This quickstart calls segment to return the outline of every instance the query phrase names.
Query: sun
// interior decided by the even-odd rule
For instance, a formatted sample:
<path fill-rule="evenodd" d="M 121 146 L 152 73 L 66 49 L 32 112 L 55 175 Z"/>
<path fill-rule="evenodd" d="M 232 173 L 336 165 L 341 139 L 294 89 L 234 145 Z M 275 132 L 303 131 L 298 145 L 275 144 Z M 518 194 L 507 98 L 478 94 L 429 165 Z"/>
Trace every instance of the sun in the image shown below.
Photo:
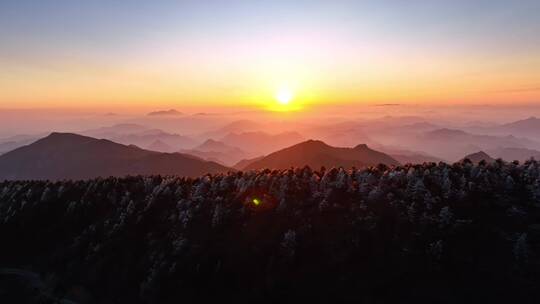
<path fill-rule="evenodd" d="M 282 87 L 277 90 L 275 97 L 279 104 L 284 105 L 289 105 L 294 97 L 294 93 L 289 88 L 285 87 Z"/>
<path fill-rule="evenodd" d="M 273 99 L 268 97 L 272 95 L 266 95 L 265 101 L 266 109 L 273 112 L 295 112 L 299 111 L 303 109 L 302 99 L 296 90 L 299 88 L 296 86 L 293 87 L 289 84 L 282 84 L 274 88 L 273 95 Z"/>

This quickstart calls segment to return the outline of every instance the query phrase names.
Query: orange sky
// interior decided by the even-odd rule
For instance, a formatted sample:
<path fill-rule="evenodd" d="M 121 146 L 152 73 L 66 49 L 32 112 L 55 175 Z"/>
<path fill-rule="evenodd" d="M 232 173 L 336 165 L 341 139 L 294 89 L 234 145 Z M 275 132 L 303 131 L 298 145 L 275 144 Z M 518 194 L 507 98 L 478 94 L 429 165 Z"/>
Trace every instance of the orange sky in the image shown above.
<path fill-rule="evenodd" d="M 496 1 L 492 5 L 472 8 L 465 2 L 450 4 L 438 1 L 430 10 L 422 11 L 426 5 L 410 6 L 370 3 L 361 9 L 346 1 L 334 6 L 319 1 L 310 11 L 303 11 L 301 6 L 288 3 L 248 5 L 241 0 L 222 10 L 209 11 L 195 3 L 147 10 L 134 6 L 115 6 L 104 12 L 100 5 L 63 3 L 62 8 L 49 4 L 26 6 L 8 2 L 4 10 L 2 36 L 7 38 L 0 50 L 0 108 L 43 108 L 54 107 L 120 109 L 124 108 L 245 107 L 275 109 L 275 96 L 280 87 L 288 86 L 295 94 L 289 109 L 300 109 L 319 104 L 370 104 L 389 103 L 432 104 L 507 104 L 540 102 L 540 26 L 536 16 L 529 11 L 537 5 L 534 1 L 511 5 Z"/>

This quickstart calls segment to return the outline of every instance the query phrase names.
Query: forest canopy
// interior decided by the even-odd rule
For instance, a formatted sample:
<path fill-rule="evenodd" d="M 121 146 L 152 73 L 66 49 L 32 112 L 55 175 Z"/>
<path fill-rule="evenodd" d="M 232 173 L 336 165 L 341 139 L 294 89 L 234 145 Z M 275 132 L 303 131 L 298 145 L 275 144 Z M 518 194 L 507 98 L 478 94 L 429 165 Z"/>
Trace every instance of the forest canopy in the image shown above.
<path fill-rule="evenodd" d="M 212 175 L 195 178 L 144 176 L 56 182 L 38 181 L 7 181 L 0 184 L 0 236 L 3 244 L 0 254 L 0 299 L 24 299 L 29 303 L 67 299 L 82 303 L 173 303 L 180 299 L 199 302 L 203 300 L 276 302 L 315 301 L 384 303 L 389 302 L 441 303 L 506 302 L 536 303 L 540 298 L 539 284 L 540 204 L 540 164 L 533 160 L 520 164 L 499 161 L 475 165 L 466 160 L 452 165 L 431 163 L 391 167 L 381 165 L 360 170 L 295 168 L 280 171 L 265 170 Z M 33 283 L 25 277 L 24 273 L 33 274 Z"/>

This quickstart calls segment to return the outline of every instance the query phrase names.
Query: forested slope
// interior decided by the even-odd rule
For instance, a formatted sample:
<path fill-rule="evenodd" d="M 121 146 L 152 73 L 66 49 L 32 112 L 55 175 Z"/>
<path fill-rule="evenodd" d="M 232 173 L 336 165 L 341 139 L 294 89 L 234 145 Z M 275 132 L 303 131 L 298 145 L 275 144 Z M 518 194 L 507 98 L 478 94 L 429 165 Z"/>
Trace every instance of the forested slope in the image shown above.
<path fill-rule="evenodd" d="M 294 170 L 240 172 L 194 179 L 156 176 L 98 179 L 83 181 L 50 182 L 14 181 L 0 183 L 0 300 L 32 303 L 66 299 L 81 303 L 186 303 L 213 300 L 223 302 L 279 302 L 450 303 L 537 303 L 540 299 L 540 165 L 532 160 L 522 165 L 499 163 L 473 165 L 466 161 L 455 165 L 429 164 L 390 168 L 380 166 L 359 171 L 298 169 Z"/>

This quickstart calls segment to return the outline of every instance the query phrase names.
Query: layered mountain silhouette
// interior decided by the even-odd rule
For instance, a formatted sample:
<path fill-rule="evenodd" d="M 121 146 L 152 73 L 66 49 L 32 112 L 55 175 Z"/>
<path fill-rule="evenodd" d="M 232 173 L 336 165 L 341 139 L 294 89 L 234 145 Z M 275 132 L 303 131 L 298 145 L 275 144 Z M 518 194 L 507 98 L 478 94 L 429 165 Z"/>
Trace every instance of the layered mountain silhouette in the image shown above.
<path fill-rule="evenodd" d="M 170 150 L 172 151 L 176 151 L 183 148 L 187 148 L 192 147 L 198 143 L 190 138 L 186 136 L 175 134 L 168 133 L 158 129 L 153 129 L 137 133 L 129 134 L 122 135 L 106 139 L 112 140 L 111 141 L 127 145 L 132 144 L 143 147 L 148 148 L 152 145 L 157 141 L 159 141 L 171 147 Z"/>
<path fill-rule="evenodd" d="M 265 129 L 263 125 L 257 122 L 249 120 L 238 120 L 229 123 L 215 130 L 209 131 L 203 133 L 198 136 L 199 139 L 216 138 L 222 138 L 230 133 L 234 133 L 251 132 L 260 130 Z"/>
<path fill-rule="evenodd" d="M 121 124 L 117 124 L 110 126 L 93 129 L 86 130 L 76 133 L 86 136 L 97 138 L 102 138 L 109 139 L 123 135 L 130 134 L 138 133 L 150 130 L 150 128 L 142 125 L 131 123 L 123 123 Z"/>
<path fill-rule="evenodd" d="M 511 132 L 516 132 L 525 134 L 529 134 L 533 133 L 537 135 L 540 128 L 540 119 L 533 116 L 526 119 L 516 121 L 502 125 L 499 129 Z"/>
<path fill-rule="evenodd" d="M 242 150 L 236 147 L 229 145 L 226 144 L 220 141 L 218 141 L 211 139 L 209 139 L 205 141 L 205 142 L 198 146 L 193 149 L 195 150 L 207 152 L 211 152 L 211 151 L 215 152 L 232 153 L 242 154 L 246 153 Z"/>
<path fill-rule="evenodd" d="M 214 162 L 209 162 L 193 156 L 177 153 L 161 153 L 142 149 L 132 145 L 128 146 L 103 139 L 98 139 L 70 133 L 53 133 L 29 145 L 17 149 L 0 156 L 0 180 L 7 179 L 49 179 L 53 180 L 64 179 L 82 179 L 98 177 L 134 175 L 141 174 L 145 175 L 152 174 L 190 176 L 195 177 L 210 173 L 219 173 L 229 171 L 230 169 Z"/>
<path fill-rule="evenodd" d="M 494 124 L 482 122 L 477 122 L 476 124 L 472 125 L 467 128 L 469 130 L 473 133 L 480 134 L 503 136 L 512 135 L 519 137 L 525 137 L 536 140 L 540 140 L 540 132 L 537 131 L 540 129 L 540 118 L 532 116 L 527 118 L 502 124 Z"/>
<path fill-rule="evenodd" d="M 175 149 L 166 143 L 158 139 L 151 144 L 146 147 L 149 150 L 153 151 L 169 153 L 174 152 Z"/>
<path fill-rule="evenodd" d="M 192 149 L 184 149 L 179 152 L 196 156 L 202 158 L 206 160 L 211 160 L 229 166 L 231 166 L 235 164 L 239 161 L 249 156 L 250 155 L 241 149 L 226 144 L 222 142 L 211 139 L 209 139 L 200 145 Z"/>
<path fill-rule="evenodd" d="M 258 131 L 256 132 L 230 133 L 221 139 L 220 141 L 228 145 L 237 147 L 245 151 L 250 152 L 256 155 L 266 154 L 301 142 L 305 140 L 303 136 L 296 132 L 286 132 L 275 134 L 270 134 Z"/>
<path fill-rule="evenodd" d="M 265 156 L 261 156 L 257 157 L 249 159 L 243 159 L 238 162 L 235 164 L 234 164 L 233 168 L 237 170 L 242 170 L 246 168 L 248 166 L 255 162 L 263 159 L 264 157 Z"/>
<path fill-rule="evenodd" d="M 151 128 L 137 124 L 128 123 L 126 124 L 119 124 L 108 127 L 105 127 L 83 131 L 79 134 L 100 139 L 107 139 L 120 144 L 129 145 L 136 145 L 151 150 L 162 152 L 172 152 L 193 147 L 198 144 L 198 142 L 189 137 L 177 134 L 168 133 L 160 129 Z M 165 146 L 169 146 L 165 150 Z"/>
<path fill-rule="evenodd" d="M 481 135 L 469 133 L 462 130 L 444 128 L 426 132 L 416 137 L 406 137 L 407 141 L 411 147 L 437 157 L 443 158 L 448 161 L 454 161 L 459 159 L 465 154 L 474 153 L 478 151 L 486 151 L 502 147 L 510 147 L 534 149 L 540 148 L 540 142 L 521 137 L 516 137 L 512 135 L 501 136 L 487 135 Z"/>
<path fill-rule="evenodd" d="M 260 169 L 268 168 L 273 169 L 286 169 L 292 167 L 302 167 L 307 165 L 313 168 L 320 168 L 321 166 L 330 167 L 350 167 L 354 166 L 359 168 L 381 164 L 392 165 L 399 165 L 399 162 L 388 155 L 384 153 L 370 149 L 367 145 L 362 144 L 352 148 L 332 147 L 321 141 L 315 140 L 309 140 L 299 144 L 286 148 L 270 154 L 259 160 L 253 162 L 244 168 L 245 170 Z"/>
<path fill-rule="evenodd" d="M 536 160 L 540 160 L 540 151 L 532 149 L 520 148 L 506 147 L 508 148 L 501 148 L 495 149 L 488 151 L 489 154 L 507 161 L 512 161 L 517 160 L 523 162 L 533 158 Z"/>

